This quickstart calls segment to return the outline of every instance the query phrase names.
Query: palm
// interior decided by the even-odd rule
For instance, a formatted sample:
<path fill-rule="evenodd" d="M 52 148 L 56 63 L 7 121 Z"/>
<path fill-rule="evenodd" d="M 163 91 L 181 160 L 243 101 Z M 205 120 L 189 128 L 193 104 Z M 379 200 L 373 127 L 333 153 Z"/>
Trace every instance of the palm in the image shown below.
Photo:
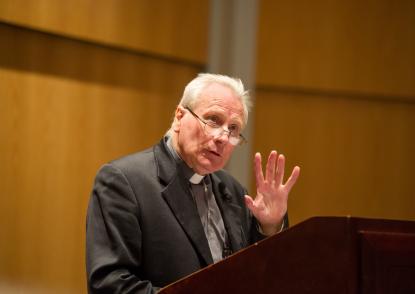
<path fill-rule="evenodd" d="M 246 195 L 246 204 L 263 228 L 275 227 L 281 224 L 283 218 L 287 211 L 287 202 L 289 193 L 298 178 L 300 170 L 298 166 L 294 168 L 291 175 L 284 185 L 283 183 L 285 163 L 285 159 L 283 155 L 277 155 L 277 152 L 272 151 L 269 156 L 266 167 L 265 178 L 262 171 L 261 156 L 258 152 L 255 156 L 255 172 L 256 178 L 257 194 L 254 201 L 250 196 Z"/>

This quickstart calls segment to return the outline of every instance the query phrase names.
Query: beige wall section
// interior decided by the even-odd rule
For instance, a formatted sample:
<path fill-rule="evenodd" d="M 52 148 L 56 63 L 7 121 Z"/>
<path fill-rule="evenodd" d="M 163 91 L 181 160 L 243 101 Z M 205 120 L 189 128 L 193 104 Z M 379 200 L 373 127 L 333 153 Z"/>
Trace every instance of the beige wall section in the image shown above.
<path fill-rule="evenodd" d="M 315 215 L 348 215 L 380 218 L 409 219 L 415 220 L 415 201 L 413 187 L 415 156 L 415 104 L 359 99 L 350 99 L 346 97 L 329 97 L 290 93 L 276 93 L 261 90 L 257 91 L 257 110 L 261 115 L 256 116 L 255 149 L 266 155 L 274 148 L 287 156 L 287 175 L 294 165 L 300 165 L 302 169 L 298 184 L 291 193 L 289 203 L 290 220 L 295 223 Z"/>
<path fill-rule="evenodd" d="M 348 215 L 415 220 L 415 201 L 413 187 L 415 155 L 415 2 L 411 1 L 261 1 L 258 40 L 258 50 L 255 134 L 255 149 L 267 153 L 274 148 L 287 156 L 290 172 L 294 164 L 302 166 L 302 173 L 289 201 L 290 220 L 295 223 L 315 215 Z"/>
<path fill-rule="evenodd" d="M 9 1 L 0 1 L 0 20 L 6 21 L 15 24 L 32 27 L 40 30 L 113 45 L 174 57 L 195 62 L 204 63 L 207 57 L 207 40 L 209 0 L 159 0 L 155 1 L 149 0 L 78 0 L 66 1 L 44 0 L 11 0 Z"/>
<path fill-rule="evenodd" d="M 260 10 L 258 40 L 258 61 L 257 80 L 260 85 L 273 85 L 342 91 L 373 93 L 396 96 L 415 96 L 415 2 L 410 0 L 399 0 L 363 1 L 357 0 L 343 1 L 339 0 L 329 1 L 324 0 L 310 1 L 286 1 L 264 0 L 260 2 Z"/>
<path fill-rule="evenodd" d="M 148 147 L 157 142 L 169 127 L 174 109 L 187 82 L 203 69 L 203 63 L 181 61 L 173 54 L 167 58 L 158 58 L 158 48 L 154 50 L 155 55 L 105 46 L 99 43 L 85 42 L 14 26 L 0 22 L 0 160 L 0 224 L 1 230 L 0 253 L 0 293 L 86 293 L 85 270 L 85 223 L 86 209 L 95 174 L 102 164 L 117 157 Z M 203 56 L 200 50 L 194 54 Z M 200 23 L 208 19 L 199 19 Z"/>

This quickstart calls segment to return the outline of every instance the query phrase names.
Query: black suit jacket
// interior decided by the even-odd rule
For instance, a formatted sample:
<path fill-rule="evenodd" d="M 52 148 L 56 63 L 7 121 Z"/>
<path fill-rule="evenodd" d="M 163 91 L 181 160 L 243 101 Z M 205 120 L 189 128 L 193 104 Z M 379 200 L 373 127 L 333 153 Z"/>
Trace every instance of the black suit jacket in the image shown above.
<path fill-rule="evenodd" d="M 171 155 L 164 140 L 148 150 L 124 157 L 103 166 L 97 174 L 88 209 L 87 218 L 86 258 L 88 287 L 89 293 L 152 293 L 158 287 L 162 287 L 204 267 L 213 262 L 209 247 L 196 206 L 191 195 L 188 181 L 177 167 L 177 163 Z M 253 243 L 263 237 L 258 233 L 256 223 L 244 203 L 245 190 L 238 182 L 224 171 L 219 171 L 210 175 L 213 189 L 230 240 L 231 250 L 235 252 Z"/>

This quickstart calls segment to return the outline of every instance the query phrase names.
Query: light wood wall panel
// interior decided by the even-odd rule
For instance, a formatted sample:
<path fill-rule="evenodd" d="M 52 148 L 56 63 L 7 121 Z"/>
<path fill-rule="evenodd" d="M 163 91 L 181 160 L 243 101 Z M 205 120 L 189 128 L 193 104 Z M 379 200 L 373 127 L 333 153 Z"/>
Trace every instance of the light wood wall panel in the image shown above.
<path fill-rule="evenodd" d="M 49 0 L 6 0 L 0 2 L 0 20 L 56 34 L 70 36 L 74 38 L 94 41 L 141 51 L 149 52 L 199 63 L 204 63 L 207 58 L 207 22 L 209 10 L 209 0 L 194 1 L 190 0 L 160 0 L 156 1 L 150 0 L 83 0 L 63 1 Z"/>
<path fill-rule="evenodd" d="M 415 220 L 415 199 L 412 187 L 415 141 L 415 1 L 409 1 L 290 1 L 280 1 L 262 0 L 260 4 L 258 43 L 257 77 L 254 149 L 267 153 L 273 148 L 286 154 L 290 169 L 295 164 L 302 166 L 302 173 L 290 199 L 289 210 L 293 224 L 315 215 L 348 215 Z"/>
<path fill-rule="evenodd" d="M 364 99 L 351 99 L 347 97 L 340 97 L 294 93 L 274 93 L 273 91 L 259 90 L 257 94 L 255 129 L 255 149 L 266 155 L 273 149 L 286 155 L 287 165 L 286 175 L 297 164 L 302 168 L 300 177 L 290 196 L 289 203 L 290 220 L 295 223 L 316 215 L 348 215 L 381 218 L 404 219 L 415 220 L 415 201 L 413 189 L 413 183 L 415 160 L 415 131 L 415 104 Z"/>
<path fill-rule="evenodd" d="M 401 96 L 415 100 L 415 2 L 410 0 L 384 0 L 380 1 L 360 0 L 343 1 L 337 0 L 297 1 L 261 0 L 260 5 L 258 40 L 258 53 L 257 80 L 259 85 L 269 85 L 286 87 L 320 89 L 334 91 L 359 92 L 396 97 Z"/>
<path fill-rule="evenodd" d="M 0 253 L 0 292 L 17 293 L 86 293 L 85 270 L 85 223 L 86 209 L 95 174 L 101 164 L 125 154 L 146 148 L 157 142 L 168 128 L 176 105 L 186 83 L 202 70 L 201 66 L 157 58 L 130 51 L 125 51 L 38 32 L 0 23 L 0 153 L 0 224 L 1 230 Z"/>

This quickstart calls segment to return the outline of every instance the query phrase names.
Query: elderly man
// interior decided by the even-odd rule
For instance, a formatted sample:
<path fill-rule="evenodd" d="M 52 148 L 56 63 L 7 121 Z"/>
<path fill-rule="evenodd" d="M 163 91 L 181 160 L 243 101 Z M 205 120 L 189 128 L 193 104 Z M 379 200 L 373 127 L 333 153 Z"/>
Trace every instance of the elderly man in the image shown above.
<path fill-rule="evenodd" d="M 241 81 L 227 76 L 208 74 L 201 74 L 186 86 L 182 99 L 177 107 L 172 125 L 166 136 L 156 145 L 149 149 L 117 160 L 103 166 L 97 174 L 88 210 L 87 221 L 87 259 L 88 289 L 90 293 L 153 293 L 160 288 L 221 259 L 265 237 L 279 232 L 287 223 L 286 216 L 288 195 L 299 174 L 299 168 L 295 167 L 287 182 L 283 183 L 285 157 L 272 150 L 268 158 L 264 176 L 262 171 L 260 154 L 255 155 L 255 171 L 257 186 L 255 198 L 250 197 L 239 183 L 222 169 L 230 157 L 235 147 L 245 141 L 241 133 L 247 122 L 250 101 Z"/>

